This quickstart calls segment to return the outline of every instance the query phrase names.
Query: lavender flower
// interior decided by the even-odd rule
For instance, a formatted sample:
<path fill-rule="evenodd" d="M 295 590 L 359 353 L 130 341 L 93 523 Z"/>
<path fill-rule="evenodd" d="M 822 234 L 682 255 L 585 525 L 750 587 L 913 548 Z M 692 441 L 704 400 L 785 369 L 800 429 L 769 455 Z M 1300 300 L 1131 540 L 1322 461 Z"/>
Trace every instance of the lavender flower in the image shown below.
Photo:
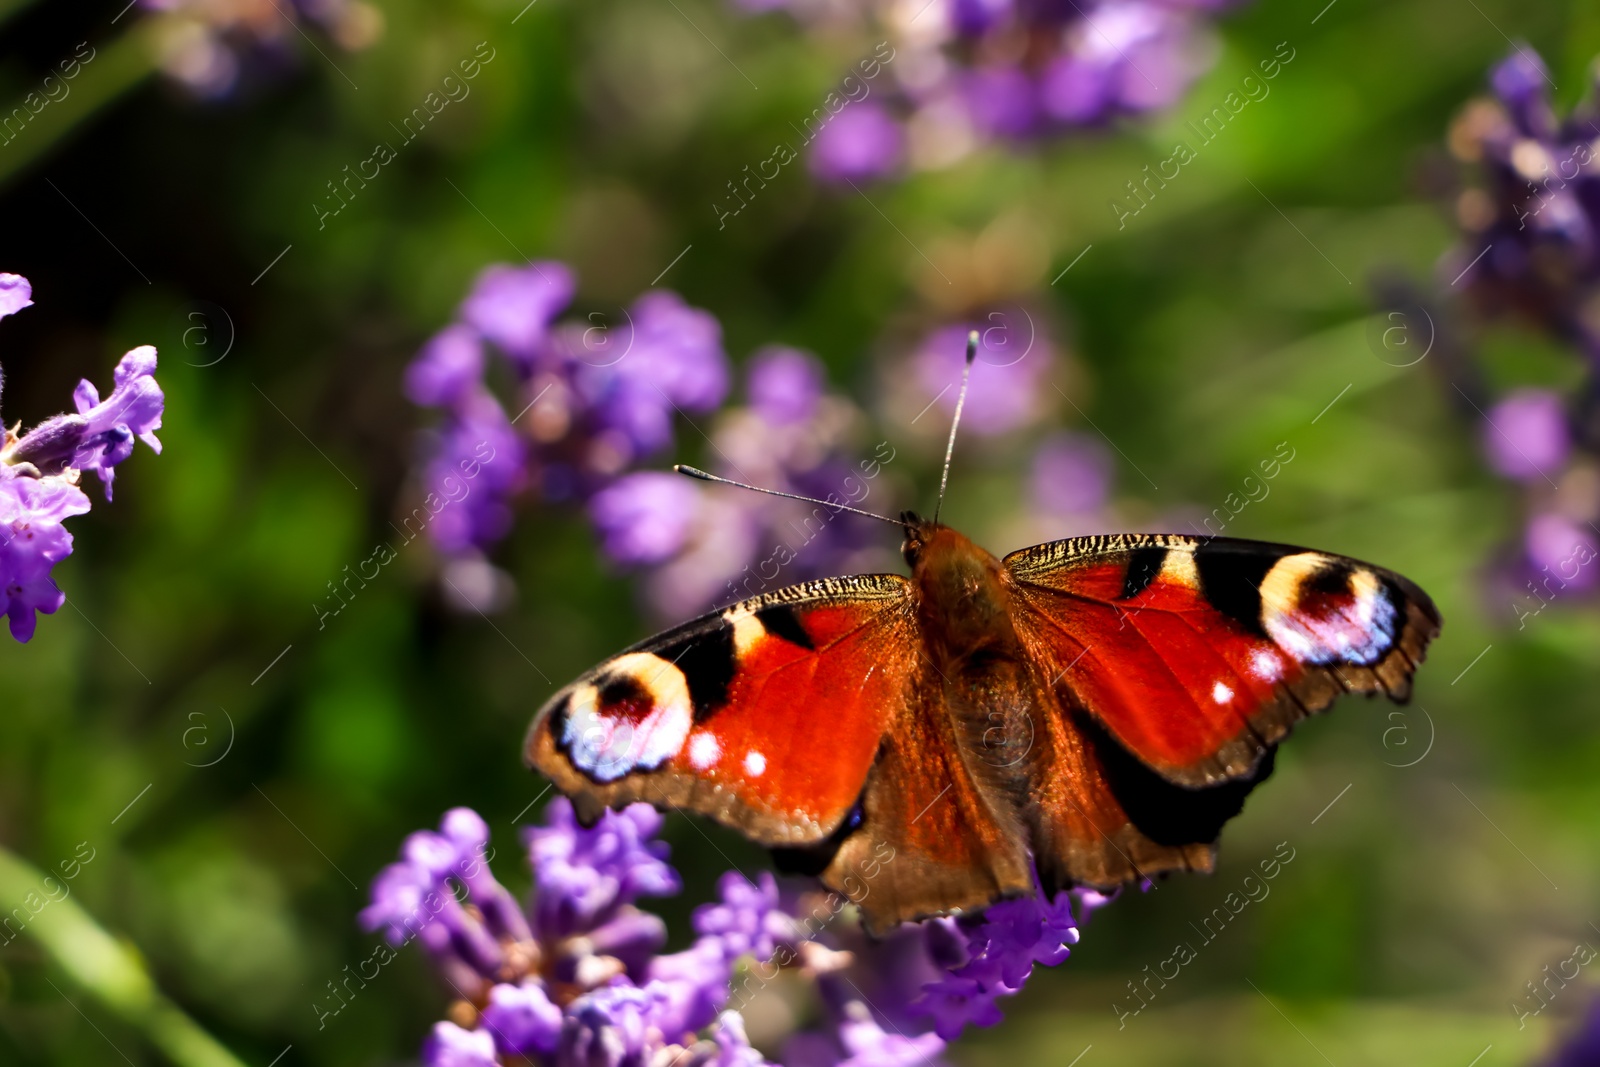
<path fill-rule="evenodd" d="M 458 1001 L 423 1043 L 427 1067 L 492 1067 L 527 1062 L 543 1067 L 641 1067 L 668 1062 L 696 1067 L 766 1067 L 767 1061 L 749 1042 L 742 1011 L 781 968 L 814 982 L 827 1025 L 788 1038 L 789 1067 L 939 1067 L 945 1043 L 969 1022 L 990 1026 L 1000 1018 L 995 999 L 1019 990 L 1036 964 L 1059 964 L 1078 937 L 1074 898 L 1081 917 L 1110 898 L 1083 891 L 998 904 L 981 915 L 908 926 L 884 942 L 871 942 L 849 921 L 833 922 L 846 902 L 817 903 L 816 894 L 787 892 L 765 871 L 754 882 L 733 871 L 719 881 L 719 899 L 694 911 L 695 940 L 685 951 L 658 956 L 667 934 L 661 921 L 636 907 L 639 898 L 676 893 L 681 885 L 658 833 L 662 816 L 644 804 L 604 814 L 594 827 L 582 828 L 565 798 L 548 807 L 546 824 L 524 830 L 536 888 L 527 909 L 518 906 L 488 869 L 486 826 L 468 808 L 447 812 L 438 829 L 407 837 L 401 861 L 379 872 L 360 922 L 398 948 L 416 939 L 434 959 Z M 880 1015 L 859 989 L 921 988 L 916 1010 L 938 1016 L 935 1031 L 903 1011 Z M 751 961 L 730 1008 L 743 961 Z"/>
<path fill-rule="evenodd" d="M 36 613 L 53 614 L 66 600 L 50 575 L 53 567 L 72 552 L 73 538 L 62 525 L 64 519 L 90 511 L 90 498 L 78 487 L 82 471 L 94 470 L 102 480 L 106 500 L 110 500 L 115 466 L 130 457 L 137 437 L 159 454 L 161 446 L 153 431 L 160 428 L 165 399 L 153 376 L 156 366 L 156 349 L 144 345 L 125 354 L 115 368 L 113 393 L 103 401 L 91 382 L 82 379 L 73 393 L 78 414 L 51 417 L 19 437 L 16 427 L 5 431 L 0 448 L 0 560 L 0 613 L 8 617 L 12 637 L 21 643 L 30 640 L 36 630 Z M 18 274 L 0 274 L 0 319 L 31 305 L 31 284 Z"/>
<path fill-rule="evenodd" d="M 1554 597 L 1593 591 L 1600 568 L 1594 565 L 1600 496 L 1587 487 L 1600 442 L 1591 428 L 1600 424 L 1600 321 L 1594 310 L 1600 303 L 1600 160 L 1596 159 L 1594 125 L 1600 105 L 1593 95 L 1564 120 L 1549 103 L 1550 77 L 1540 57 L 1520 43 L 1489 75 L 1494 99 L 1471 102 L 1450 130 L 1451 151 L 1468 167 L 1469 182 L 1455 203 L 1464 238 L 1439 263 L 1441 287 L 1465 291 L 1465 306 L 1484 319 L 1515 318 L 1572 346 L 1583 359 L 1586 380 L 1570 398 L 1544 388 L 1518 388 L 1489 405 L 1480 432 L 1488 464 L 1497 473 L 1522 485 L 1527 528 L 1493 578 L 1508 588 L 1522 626 Z"/>
<path fill-rule="evenodd" d="M 588 320 L 560 321 L 577 288 L 573 271 L 561 262 L 543 261 L 520 267 L 493 265 L 482 272 L 460 307 L 459 318 L 428 341 L 405 373 L 405 392 L 417 405 L 441 409 L 443 420 L 425 451 L 420 471 L 429 536 L 446 558 L 445 575 L 477 576 L 467 585 L 500 588 L 510 581 L 489 566 L 484 554 L 511 530 L 514 502 L 525 496 L 556 502 L 589 502 L 602 529 L 614 532 L 607 545 L 619 559 L 641 563 L 670 554 L 685 535 L 684 520 L 650 530 L 628 528 L 633 514 L 682 514 L 683 494 L 647 482 L 607 492 L 642 460 L 671 446 L 676 419 L 713 410 L 728 392 L 728 370 L 717 320 L 664 289 L 643 294 L 613 328 Z M 498 356 L 514 382 L 506 401 L 489 385 Z M 475 596 L 455 582 L 452 593 L 479 608 L 506 598 Z"/>
<path fill-rule="evenodd" d="M 938 7 L 943 21 L 908 19 L 893 0 L 841 6 L 819 0 L 733 0 L 751 12 L 785 7 L 803 23 L 829 24 L 853 13 L 890 41 L 856 72 L 870 94 L 853 98 L 818 126 L 811 139 L 811 170 L 823 179 L 841 184 L 886 178 L 899 172 L 906 161 L 918 168 L 944 166 L 984 143 L 1033 141 L 1169 107 L 1211 66 L 1217 50 L 1206 19 L 1232 5 L 1232 0 L 1086 0 L 1082 3 L 952 0 Z"/>

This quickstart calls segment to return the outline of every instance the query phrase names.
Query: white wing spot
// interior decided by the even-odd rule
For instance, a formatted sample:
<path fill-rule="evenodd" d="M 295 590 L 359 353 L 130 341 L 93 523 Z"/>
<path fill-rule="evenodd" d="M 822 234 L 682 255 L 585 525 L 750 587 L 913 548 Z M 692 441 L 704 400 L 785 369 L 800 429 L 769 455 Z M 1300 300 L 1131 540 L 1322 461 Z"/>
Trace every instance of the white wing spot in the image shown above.
<path fill-rule="evenodd" d="M 689 760 L 696 770 L 704 771 L 717 762 L 720 755 L 720 745 L 715 736 L 707 731 L 694 734 L 689 743 Z"/>
<path fill-rule="evenodd" d="M 1217 681 L 1214 686 L 1212 692 L 1213 700 L 1219 705 L 1228 703 L 1232 700 L 1234 693 L 1232 689 L 1221 681 Z"/>
<path fill-rule="evenodd" d="M 1252 654 L 1251 665 L 1251 670 L 1261 680 L 1270 683 L 1278 681 L 1282 675 L 1282 664 L 1278 654 L 1268 649 L 1259 649 Z"/>
<path fill-rule="evenodd" d="M 747 774 L 752 778 L 759 777 L 764 773 L 767 765 L 766 757 L 761 752 L 751 749 L 746 755 L 744 761 L 744 767 Z"/>

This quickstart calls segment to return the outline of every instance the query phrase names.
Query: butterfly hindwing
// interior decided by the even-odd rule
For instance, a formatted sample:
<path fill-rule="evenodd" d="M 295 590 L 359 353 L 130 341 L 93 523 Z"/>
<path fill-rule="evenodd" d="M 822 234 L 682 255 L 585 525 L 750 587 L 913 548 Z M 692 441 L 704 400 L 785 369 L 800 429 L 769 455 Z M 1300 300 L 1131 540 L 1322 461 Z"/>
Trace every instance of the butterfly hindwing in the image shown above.
<path fill-rule="evenodd" d="M 808 845 L 830 837 L 856 804 L 887 727 L 904 703 L 915 661 L 906 580 L 889 574 L 814 581 L 774 591 L 664 632 L 614 657 L 554 695 L 534 718 L 525 746 L 527 761 L 575 799 L 580 813 L 589 816 L 637 800 L 704 813 L 766 845 Z"/>
<path fill-rule="evenodd" d="M 1299 719 L 1324 709 L 1342 692 L 1382 693 L 1399 702 L 1409 696 L 1412 675 L 1439 626 L 1439 615 L 1425 592 L 1398 574 L 1339 556 L 1266 543 L 1169 535 L 1119 535 L 1064 540 L 1013 553 L 1003 561 L 1013 582 L 1014 623 L 1024 648 L 1046 676 L 1064 714 L 1087 713 L 1120 748 L 1171 783 L 1196 789 L 1246 777 Z"/>

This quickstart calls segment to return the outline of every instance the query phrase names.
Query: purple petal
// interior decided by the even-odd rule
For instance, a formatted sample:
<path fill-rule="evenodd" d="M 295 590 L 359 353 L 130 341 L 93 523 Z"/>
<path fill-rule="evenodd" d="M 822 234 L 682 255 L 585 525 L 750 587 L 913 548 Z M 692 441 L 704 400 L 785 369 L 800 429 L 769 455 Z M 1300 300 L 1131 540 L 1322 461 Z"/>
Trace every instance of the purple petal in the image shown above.
<path fill-rule="evenodd" d="M 455 403 L 475 387 L 481 387 L 484 370 L 484 355 L 479 335 L 472 328 L 455 323 L 441 331 L 428 341 L 407 369 L 405 377 L 405 390 L 409 399 L 421 406 L 447 406 Z"/>
<path fill-rule="evenodd" d="M 1491 467 L 1504 476 L 1523 481 L 1536 481 L 1559 472 L 1566 462 L 1571 446 L 1564 400 L 1554 392 L 1541 389 L 1522 389 L 1511 394 L 1491 407 L 1483 431 L 1483 442 Z"/>
<path fill-rule="evenodd" d="M 563 797 L 553 800 L 546 810 L 547 825 L 523 830 L 538 887 L 536 902 L 537 926 L 542 936 L 562 936 L 588 931 L 610 918 L 618 908 L 644 895 L 670 895 L 682 888 L 675 871 L 665 862 L 669 846 L 653 839 L 661 824 L 661 816 L 646 804 L 633 804 L 622 812 L 606 811 L 596 825 L 586 829 L 577 824 L 570 801 Z"/>
<path fill-rule="evenodd" d="M 13 638 L 22 643 L 31 639 L 36 627 L 36 611 L 52 615 L 66 599 L 51 578 L 52 567 L 72 552 L 73 538 L 60 523 L 67 517 L 89 511 L 89 500 L 77 487 L 60 477 L 33 478 L 12 473 L 10 466 L 0 466 L 0 598 Z"/>
<path fill-rule="evenodd" d="M 816 176 L 827 181 L 840 183 L 873 181 L 887 176 L 899 169 L 905 154 L 905 137 L 901 125 L 886 108 L 874 101 L 864 100 L 847 106 L 823 125 L 812 140 L 808 165 Z"/>
<path fill-rule="evenodd" d="M 576 279 L 570 268 L 560 262 L 542 261 L 520 268 L 499 264 L 485 269 L 479 276 L 472 291 L 461 306 L 461 314 L 466 322 L 516 360 L 525 370 L 529 368 L 540 345 L 545 341 L 551 322 L 570 302 L 575 291 Z"/>
<path fill-rule="evenodd" d="M 596 494 L 589 505 L 589 513 L 601 538 L 603 550 L 613 560 L 623 565 L 656 564 L 676 555 L 687 539 L 699 510 L 700 490 L 682 475 L 653 472 L 639 472 L 624 476 Z"/>
<path fill-rule="evenodd" d="M 1543 513 L 1529 521 L 1524 541 L 1529 562 L 1557 580 L 1561 590 L 1585 590 L 1594 588 L 1600 581 L 1600 544 L 1593 530 L 1554 513 Z"/>
<path fill-rule="evenodd" d="M 422 1059 L 426 1067 L 499 1067 L 492 1035 L 484 1029 L 467 1031 L 448 1021 L 437 1022 L 423 1048 Z"/>
<path fill-rule="evenodd" d="M 27 278 L 17 274 L 0 272 L 0 318 L 14 314 L 24 308 L 32 305 L 31 294 L 31 284 Z"/>
<path fill-rule="evenodd" d="M 768 346 L 754 353 L 747 371 L 747 391 L 751 407 L 765 420 L 781 425 L 803 422 L 813 416 L 821 399 L 825 385 L 825 372 L 816 357 L 802 350 L 781 346 Z"/>
<path fill-rule="evenodd" d="M 99 393 L 93 383 L 86 379 L 81 379 L 73 393 L 74 402 L 79 414 L 86 414 L 100 403 Z"/>
<path fill-rule="evenodd" d="M 718 881 L 721 903 L 705 905 L 695 910 L 693 923 L 696 933 L 719 941 L 729 962 L 749 953 L 762 963 L 773 956 L 778 942 L 792 941 L 794 937 L 793 921 L 780 908 L 778 885 L 771 872 L 761 872 L 756 883 L 752 883 L 737 871 L 728 871 Z"/>
<path fill-rule="evenodd" d="M 949 16 L 952 29 L 963 36 L 976 37 L 984 35 L 1001 22 L 1011 17 L 1014 11 L 1014 0 L 952 0 L 949 6 Z"/>
<path fill-rule="evenodd" d="M 840 1024 L 840 1038 L 850 1057 L 840 1062 L 839 1067 L 920 1067 L 940 1062 L 936 1059 L 944 1049 L 946 1041 L 932 1032 L 911 1037 L 885 1031 L 860 1002 L 853 1002 L 849 1018 Z"/>
<path fill-rule="evenodd" d="M 1541 57 L 1524 42 L 1513 45 L 1513 52 L 1492 71 L 1490 80 L 1493 90 L 1505 104 L 1524 134 L 1547 139 L 1555 133 L 1555 122 L 1548 98 L 1551 81 L 1548 70 Z"/>
<path fill-rule="evenodd" d="M 536 980 L 528 979 L 520 985 L 497 984 L 490 989 L 488 1005 L 482 1013 L 483 1027 L 493 1035 L 494 1043 L 502 1052 L 520 1055 L 540 1054 L 548 1055 L 554 1052 L 559 1044 L 562 1026 L 562 1010 L 551 1002 L 544 987 Z"/>

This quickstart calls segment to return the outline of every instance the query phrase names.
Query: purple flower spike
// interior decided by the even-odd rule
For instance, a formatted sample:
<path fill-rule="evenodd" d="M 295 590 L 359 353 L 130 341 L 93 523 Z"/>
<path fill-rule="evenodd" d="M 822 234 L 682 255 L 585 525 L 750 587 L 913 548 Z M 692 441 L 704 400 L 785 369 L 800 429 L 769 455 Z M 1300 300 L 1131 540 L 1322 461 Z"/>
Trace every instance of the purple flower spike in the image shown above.
<path fill-rule="evenodd" d="M 1542 480 L 1560 470 L 1566 461 L 1571 445 L 1564 402 L 1559 395 L 1543 389 L 1524 389 L 1513 393 L 1490 409 L 1483 432 L 1483 441 L 1491 466 L 1502 475 L 1522 481 Z"/>
<path fill-rule="evenodd" d="M 490 1033 L 484 1030 L 465 1030 L 451 1022 L 441 1021 L 436 1024 L 424 1047 L 422 1059 L 426 1067 L 500 1067 L 495 1055 L 494 1041 Z"/>
<path fill-rule="evenodd" d="M 666 845 L 655 840 L 662 816 L 643 804 L 604 814 L 592 829 L 577 825 L 571 803 L 560 797 L 546 808 L 544 824 L 524 831 L 536 880 L 534 936 L 522 941 L 502 935 L 488 958 L 485 926 L 449 892 L 463 860 L 482 858 L 488 827 L 468 808 L 447 812 L 438 830 L 410 835 L 401 861 L 380 874 L 362 922 L 398 943 L 420 936 L 458 995 L 481 1007 L 471 1031 L 443 1022 L 434 1027 L 422 1057 L 430 1067 L 476 1067 L 529 1062 L 551 1067 L 770 1067 L 745 1034 L 744 1007 L 759 1002 L 781 967 L 794 979 L 813 981 L 828 1023 L 785 1042 L 789 1067 L 941 1067 L 945 1041 L 969 1021 L 989 1026 L 1000 1018 L 995 999 L 1017 991 L 1036 964 L 1059 964 L 1077 938 L 1071 904 L 1086 911 L 1111 899 L 1085 890 L 1002 903 L 983 913 L 924 924 L 924 937 L 911 925 L 883 942 L 870 942 L 846 920 L 837 928 L 811 928 L 802 942 L 797 910 L 810 908 L 813 919 L 830 906 L 807 892 L 783 896 L 773 875 L 764 872 L 753 882 L 732 871 L 720 878 L 720 900 L 693 913 L 697 940 L 685 951 L 656 956 L 667 935 L 662 921 L 631 904 L 637 896 L 677 891 L 678 876 L 666 862 Z M 905 995 L 923 989 L 922 1011 L 939 1015 L 938 1034 L 907 1017 Z M 737 968 L 746 955 L 766 963 Z M 729 1010 L 739 973 L 737 1010 Z"/>
<path fill-rule="evenodd" d="M 818 131 L 812 143 L 809 165 L 813 173 L 824 180 L 841 184 L 873 181 L 889 176 L 900 167 L 905 151 L 905 137 L 900 123 L 879 103 L 864 100 L 850 105 L 837 114 Z"/>
<path fill-rule="evenodd" d="M 519 363 L 530 367 L 539 346 L 545 341 L 551 321 L 571 302 L 577 282 L 570 268 L 557 261 L 543 261 L 520 268 L 499 264 L 487 268 L 480 275 L 461 309 L 465 321 Z"/>
<path fill-rule="evenodd" d="M 665 862 L 670 849 L 665 843 L 652 840 L 661 825 L 662 816 L 647 804 L 636 803 L 621 812 L 607 811 L 593 828 L 579 827 L 570 800 L 557 797 L 547 808 L 548 827 L 529 827 L 524 833 L 539 890 L 537 905 L 538 929 L 547 936 L 592 929 L 620 907 L 646 895 L 663 896 L 675 894 L 682 886 L 675 871 Z"/>
<path fill-rule="evenodd" d="M 497 984 L 490 990 L 489 1003 L 482 1013 L 483 1025 L 492 1033 L 495 1045 L 502 1052 L 519 1055 L 541 1054 L 548 1055 L 555 1052 L 561 1037 L 563 1014 L 561 1008 L 551 1002 L 544 987 L 539 982 L 528 980 L 519 985 Z"/>
<path fill-rule="evenodd" d="M 17 274 L 0 272 L 0 318 L 14 314 L 24 308 L 32 305 L 31 294 L 31 284 L 27 278 Z"/>
<path fill-rule="evenodd" d="M 595 495 L 589 506 L 589 513 L 601 538 L 603 550 L 613 560 L 624 565 L 653 564 L 663 562 L 677 553 L 686 542 L 699 509 L 700 495 L 696 487 L 684 476 L 657 472 L 639 472 L 624 476 Z"/>

